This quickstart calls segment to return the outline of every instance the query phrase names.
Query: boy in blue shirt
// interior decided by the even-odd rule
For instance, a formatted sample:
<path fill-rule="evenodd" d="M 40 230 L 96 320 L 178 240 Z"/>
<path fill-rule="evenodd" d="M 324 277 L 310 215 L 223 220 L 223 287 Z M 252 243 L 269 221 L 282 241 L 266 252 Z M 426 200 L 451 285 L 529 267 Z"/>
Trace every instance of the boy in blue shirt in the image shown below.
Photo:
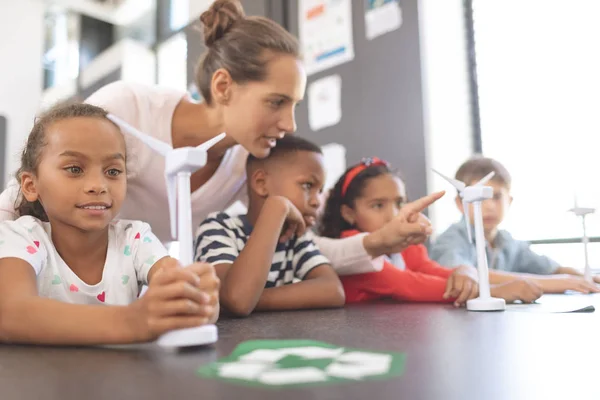
<path fill-rule="evenodd" d="M 567 290 L 572 290 L 588 293 L 600 292 L 599 288 L 594 284 L 586 282 L 579 271 L 569 267 L 563 267 L 553 260 L 532 251 L 528 243 L 514 239 L 507 231 L 498 229 L 512 201 L 510 193 L 511 177 L 506 168 L 496 160 L 479 156 L 467 160 L 458 170 L 454 178 L 468 185 L 474 184 L 491 172 L 496 173 L 487 185 L 494 189 L 494 198 L 482 202 L 482 210 L 484 230 L 487 243 L 487 254 L 490 271 L 490 283 L 502 283 L 513 279 L 526 277 L 531 279 L 547 293 L 561 293 Z M 477 262 L 475 242 L 469 243 L 464 217 L 460 222 L 455 223 L 436 239 L 431 248 L 430 257 L 442 265 L 453 268 L 462 265 L 476 266 Z M 457 195 L 456 202 L 458 209 L 463 213 L 462 200 Z M 470 211 L 470 220 L 473 221 L 473 210 L 471 206 Z M 594 277 L 595 282 L 600 284 L 600 277 Z"/>

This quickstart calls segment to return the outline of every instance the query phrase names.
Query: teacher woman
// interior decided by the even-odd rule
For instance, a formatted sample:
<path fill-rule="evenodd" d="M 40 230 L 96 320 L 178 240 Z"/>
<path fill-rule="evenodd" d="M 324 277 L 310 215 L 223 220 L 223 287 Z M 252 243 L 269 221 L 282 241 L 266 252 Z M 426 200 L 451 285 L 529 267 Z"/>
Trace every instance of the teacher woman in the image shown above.
<path fill-rule="evenodd" d="M 272 20 L 257 16 L 246 17 L 238 0 L 217 0 L 200 17 L 207 49 L 197 64 L 195 80 L 203 98 L 201 103 L 193 102 L 185 92 L 161 87 L 122 82 L 109 84 L 90 96 L 85 102 L 102 107 L 144 132 L 175 147 L 196 146 L 225 131 L 228 136 L 210 150 L 206 166 L 191 176 L 193 225 L 198 226 L 209 213 L 224 210 L 237 201 L 246 202 L 246 184 L 245 165 L 248 153 L 263 159 L 283 136 L 296 130 L 294 108 L 304 97 L 306 79 L 296 38 Z M 344 239 L 315 238 L 318 246 L 340 274 L 372 271 L 378 269 L 378 256 L 400 251 L 408 245 L 424 241 L 431 229 L 429 222 L 420 212 L 440 197 L 440 192 L 418 200 L 405 206 L 399 216 L 377 232 Z M 170 240 L 167 191 L 164 179 L 164 160 L 138 140 L 127 135 L 128 163 L 128 191 L 120 218 L 148 221 L 157 237 L 166 242 Z M 0 196 L 0 221 L 19 217 L 13 208 L 19 192 L 19 184 L 14 180 Z"/>

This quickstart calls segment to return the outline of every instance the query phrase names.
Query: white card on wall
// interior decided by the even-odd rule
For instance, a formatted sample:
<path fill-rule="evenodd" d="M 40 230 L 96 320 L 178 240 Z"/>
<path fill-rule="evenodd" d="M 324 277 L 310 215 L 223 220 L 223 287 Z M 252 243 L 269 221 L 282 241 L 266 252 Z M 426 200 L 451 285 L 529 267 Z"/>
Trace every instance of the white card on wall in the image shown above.
<path fill-rule="evenodd" d="M 311 83 L 308 90 L 308 116 L 310 128 L 315 131 L 338 124 L 342 118 L 341 99 L 341 77 L 337 74 L 322 78 Z"/>
<path fill-rule="evenodd" d="M 299 16 L 299 35 L 306 73 L 310 75 L 352 60 L 354 56 L 352 14 L 352 0 L 300 0 L 298 12 Z"/>
<path fill-rule="evenodd" d="M 324 187 L 324 192 L 325 192 L 334 187 L 338 179 L 342 176 L 346 169 L 346 149 L 343 145 L 336 143 L 330 143 L 321 147 L 322 149 L 326 174 L 326 181 Z"/>
<path fill-rule="evenodd" d="M 398 0 L 368 0 L 365 2 L 366 6 L 365 15 L 366 35 L 367 39 L 371 40 L 377 37 L 397 29 L 402 25 L 402 11 L 398 2 Z"/>

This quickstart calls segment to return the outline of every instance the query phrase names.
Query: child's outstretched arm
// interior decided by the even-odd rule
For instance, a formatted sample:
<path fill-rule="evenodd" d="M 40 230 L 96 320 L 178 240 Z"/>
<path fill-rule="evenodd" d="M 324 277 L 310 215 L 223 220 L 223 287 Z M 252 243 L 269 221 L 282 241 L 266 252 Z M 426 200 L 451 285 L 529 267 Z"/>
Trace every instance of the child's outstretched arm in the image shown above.
<path fill-rule="evenodd" d="M 443 196 L 446 192 L 442 191 L 425 196 L 405 205 L 401 209 L 398 215 L 378 230 L 366 235 L 363 242 L 366 251 L 373 257 L 377 257 L 388 254 L 398 253 L 404 250 L 409 246 L 423 243 L 433 231 L 429 219 L 422 214 L 425 209 Z"/>
<path fill-rule="evenodd" d="M 379 299 L 391 298 L 398 301 L 407 302 L 450 302 L 455 300 L 444 296 L 448 279 L 438 276 L 425 274 L 408 269 L 402 270 L 385 261 L 382 270 L 378 272 L 352 275 L 342 277 L 343 284 L 346 291 L 348 303 L 371 301 Z"/>
<path fill-rule="evenodd" d="M 518 300 L 524 303 L 532 303 L 540 297 L 542 296 L 543 292 L 542 288 L 535 281 L 528 279 L 516 279 L 504 283 L 491 285 L 490 290 L 492 297 L 497 297 L 505 299 L 507 303 L 513 303 Z"/>
<path fill-rule="evenodd" d="M 165 257 L 154 266 L 160 266 L 152 278 L 147 293 L 129 306 L 82 305 L 66 303 L 38 296 L 35 271 L 29 263 L 19 258 L 0 258 L 0 342 L 66 345 L 120 344 L 149 341 L 170 330 L 196 326 L 206 323 L 211 318 L 214 306 L 210 306 L 210 296 L 198 288 L 198 275 L 205 275 L 205 269 L 213 270 L 207 264 L 198 264 L 186 269 L 178 268 L 175 260 Z"/>
<path fill-rule="evenodd" d="M 381 261 L 379 257 L 388 254 L 401 252 L 411 245 L 423 243 L 429 236 L 431 232 L 431 225 L 429 221 L 421 212 L 441 197 L 445 192 L 438 192 L 419 199 L 404 206 L 398 216 L 378 230 L 374 232 L 342 238 L 315 237 L 314 241 L 325 257 L 329 259 L 335 271 L 340 275 L 349 275 L 373 272 L 381 270 Z"/>
<path fill-rule="evenodd" d="M 596 293 L 600 292 L 600 288 L 595 284 L 587 282 L 583 278 L 570 275 L 539 275 L 524 273 L 518 273 L 490 270 L 489 275 L 490 284 L 503 284 L 511 281 L 524 279 L 532 281 L 542 289 L 544 293 L 563 293 L 568 290 L 577 291 L 583 293 Z"/>
<path fill-rule="evenodd" d="M 518 248 L 517 257 L 515 262 L 518 272 L 513 273 L 490 270 L 490 283 L 503 283 L 510 280 L 517 279 L 527 279 L 531 280 L 541 287 L 544 293 L 563 293 L 568 290 L 578 291 L 584 293 L 595 293 L 600 292 L 600 288 L 595 284 L 585 281 L 579 272 L 570 268 L 559 267 L 556 262 L 545 256 L 537 254 L 532 250 L 527 242 L 517 241 Z"/>
<path fill-rule="evenodd" d="M 583 273 L 571 267 L 562 267 L 555 261 L 545 256 L 538 254 L 531 249 L 529 243 L 525 242 L 519 242 L 520 247 L 518 254 L 518 264 L 522 272 L 543 275 L 571 275 L 563 278 L 574 279 L 583 279 Z M 597 276 L 593 279 L 595 283 L 600 283 L 600 276 Z"/>
<path fill-rule="evenodd" d="M 582 272 L 574 268 L 570 267 L 558 267 L 554 273 L 556 274 L 567 275 L 572 275 L 572 276 L 581 278 L 585 275 Z M 596 276 L 592 276 L 593 280 L 594 283 L 599 284 L 600 284 L 600 275 L 594 275 Z"/>

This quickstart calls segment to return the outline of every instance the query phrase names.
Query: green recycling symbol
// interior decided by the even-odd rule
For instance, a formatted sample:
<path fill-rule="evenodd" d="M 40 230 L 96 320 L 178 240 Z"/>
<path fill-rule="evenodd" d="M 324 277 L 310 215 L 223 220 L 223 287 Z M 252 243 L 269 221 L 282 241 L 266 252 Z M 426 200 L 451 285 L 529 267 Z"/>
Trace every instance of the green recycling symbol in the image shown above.
<path fill-rule="evenodd" d="M 362 381 L 390 379 L 403 374 L 406 355 L 401 353 L 378 352 L 339 347 L 328 343 L 305 340 L 257 340 L 242 343 L 235 348 L 231 355 L 198 370 L 199 375 L 206 378 L 218 379 L 252 386 L 267 387 L 287 387 L 310 386 Z"/>

